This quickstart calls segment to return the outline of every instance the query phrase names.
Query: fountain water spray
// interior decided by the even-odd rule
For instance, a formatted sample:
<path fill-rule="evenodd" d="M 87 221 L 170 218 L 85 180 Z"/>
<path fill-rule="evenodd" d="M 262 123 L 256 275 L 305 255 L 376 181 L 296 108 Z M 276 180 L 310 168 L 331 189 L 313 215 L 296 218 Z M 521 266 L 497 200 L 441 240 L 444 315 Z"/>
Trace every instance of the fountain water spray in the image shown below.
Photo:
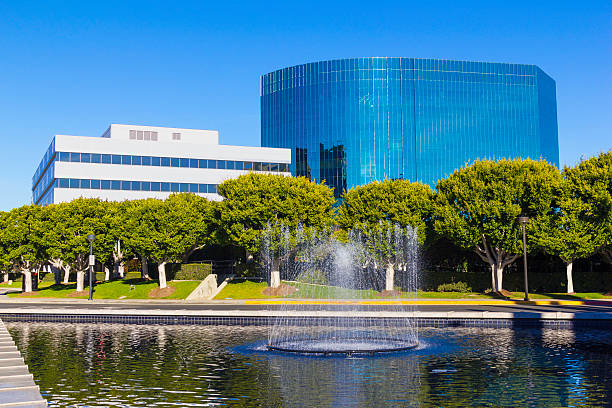
<path fill-rule="evenodd" d="M 346 234 L 330 230 L 316 230 L 299 226 L 293 229 L 281 224 L 269 225 L 263 233 L 262 252 L 263 270 L 271 285 L 269 294 L 286 297 L 279 301 L 280 308 L 270 328 L 267 349 L 288 352 L 324 354 L 368 354 L 404 350 L 416 347 L 418 343 L 416 323 L 413 318 L 414 304 L 406 301 L 415 300 L 417 288 L 418 244 L 416 229 L 381 221 L 376 227 L 355 228 Z"/>

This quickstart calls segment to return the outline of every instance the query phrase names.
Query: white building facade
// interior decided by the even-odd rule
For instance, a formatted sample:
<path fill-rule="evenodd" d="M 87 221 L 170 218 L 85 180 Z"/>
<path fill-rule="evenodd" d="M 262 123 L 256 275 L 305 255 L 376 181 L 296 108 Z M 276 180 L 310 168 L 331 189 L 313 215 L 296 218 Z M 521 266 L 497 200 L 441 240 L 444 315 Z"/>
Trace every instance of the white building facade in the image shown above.
<path fill-rule="evenodd" d="M 221 200 L 216 187 L 224 181 L 252 171 L 290 176 L 289 167 L 291 160 L 291 149 L 219 145 L 218 131 L 112 124 L 101 137 L 56 135 L 40 163 L 32 179 L 33 203 L 43 205 L 70 201 L 80 197 L 117 201 L 148 198 L 166 198 L 172 193 L 191 192 L 212 200 Z"/>

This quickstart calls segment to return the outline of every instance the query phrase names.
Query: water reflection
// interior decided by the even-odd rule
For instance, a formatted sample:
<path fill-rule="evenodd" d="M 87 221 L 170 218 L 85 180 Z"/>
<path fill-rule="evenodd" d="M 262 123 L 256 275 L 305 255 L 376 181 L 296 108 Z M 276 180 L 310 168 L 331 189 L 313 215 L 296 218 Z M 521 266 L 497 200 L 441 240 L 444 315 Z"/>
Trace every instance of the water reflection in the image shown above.
<path fill-rule="evenodd" d="M 7 323 L 8 327 L 50 406 L 171 406 L 306 407 L 432 407 L 498 406 L 503 407 L 606 406 L 612 398 L 612 339 L 609 331 L 524 330 L 488 329 L 422 329 L 420 337 L 424 346 L 413 352 L 374 357 L 304 357 L 259 351 L 251 344 L 265 344 L 266 328 L 163 326 Z"/>

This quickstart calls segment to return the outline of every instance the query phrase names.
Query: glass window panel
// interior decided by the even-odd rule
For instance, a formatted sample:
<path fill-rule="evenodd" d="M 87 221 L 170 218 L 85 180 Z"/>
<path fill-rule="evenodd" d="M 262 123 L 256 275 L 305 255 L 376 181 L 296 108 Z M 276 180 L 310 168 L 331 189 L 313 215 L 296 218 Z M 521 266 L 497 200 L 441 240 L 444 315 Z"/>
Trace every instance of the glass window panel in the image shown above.
<path fill-rule="evenodd" d="M 158 139 L 158 132 L 154 131 L 152 131 L 151 134 L 151 140 L 153 141 L 157 141 Z"/>
<path fill-rule="evenodd" d="M 143 131 L 139 131 L 141 130 L 137 131 L 137 140 L 143 140 Z"/>
<path fill-rule="evenodd" d="M 251 168 L 255 171 L 261 171 L 262 169 L 262 163 L 260 162 L 253 162 L 253 168 Z"/>
<path fill-rule="evenodd" d="M 199 184 L 198 187 L 199 193 L 207 193 L 207 184 Z"/>
<path fill-rule="evenodd" d="M 74 153 L 70 153 L 70 161 L 73 162 L 80 162 L 80 153 L 76 153 L 72 152 Z"/>
<path fill-rule="evenodd" d="M 136 140 L 136 131 L 134 130 L 129 130 L 129 139 L 134 140 Z"/>
<path fill-rule="evenodd" d="M 59 161 L 61 161 L 66 162 L 70 160 L 70 154 L 67 152 L 60 152 L 59 157 Z"/>
<path fill-rule="evenodd" d="M 208 160 L 208 168 L 215 169 L 217 168 L 217 160 Z"/>
<path fill-rule="evenodd" d="M 226 168 L 229 169 L 235 169 L 235 162 L 233 161 L 226 161 Z"/>
<path fill-rule="evenodd" d="M 161 185 L 161 191 L 166 192 L 170 191 L 170 183 L 164 182 L 162 182 Z"/>
<path fill-rule="evenodd" d="M 119 155 L 112 155 L 112 164 L 121 164 L 121 156 Z"/>
<path fill-rule="evenodd" d="M 181 158 L 180 161 L 180 167 L 185 168 L 189 167 L 189 159 L 185 158 Z"/>
<path fill-rule="evenodd" d="M 111 184 L 109 180 L 101 180 L 101 189 L 106 190 L 110 189 Z"/>
<path fill-rule="evenodd" d="M 121 181 L 121 190 L 131 190 L 131 182 L 129 181 Z"/>
<path fill-rule="evenodd" d="M 80 187 L 83 189 L 90 189 L 91 185 L 91 180 L 87 179 L 81 179 L 80 182 Z"/>
<path fill-rule="evenodd" d="M 70 188 L 80 188 L 80 179 L 69 179 L 69 184 Z"/>
<path fill-rule="evenodd" d="M 206 168 L 207 166 L 207 160 L 203 159 L 199 159 L 198 162 L 198 167 L 201 168 Z"/>
<path fill-rule="evenodd" d="M 131 156 L 129 155 L 122 155 L 121 158 L 121 164 L 126 165 L 131 165 Z"/>
<path fill-rule="evenodd" d="M 91 154 L 87 153 L 81 153 L 81 162 L 88 163 L 92 162 L 91 161 Z"/>
<path fill-rule="evenodd" d="M 166 157 L 162 157 L 161 160 L 161 166 L 165 167 L 169 167 L 170 165 L 170 158 Z"/>
<path fill-rule="evenodd" d="M 101 160 L 102 158 L 102 163 L 106 164 L 110 164 L 111 162 L 111 155 L 107 154 L 102 154 Z"/>
<path fill-rule="evenodd" d="M 60 179 L 59 180 L 59 187 L 62 188 L 69 188 L 69 180 L 67 179 L 62 179 L 64 178 Z"/>
<path fill-rule="evenodd" d="M 144 139 L 145 141 L 149 141 L 151 138 L 151 132 L 149 131 L 144 131 Z"/>
<path fill-rule="evenodd" d="M 160 166 L 161 164 L 161 158 L 159 157 L 151 157 L 151 165 L 154 166 Z"/>
<path fill-rule="evenodd" d="M 114 190 L 120 190 L 121 188 L 121 182 L 117 180 L 111 180 L 111 189 Z"/>
<path fill-rule="evenodd" d="M 161 191 L 161 183 L 159 182 L 151 182 L 151 191 Z"/>
<path fill-rule="evenodd" d="M 144 191 L 151 191 L 151 182 L 144 182 L 144 180 L 141 184 L 141 190 Z"/>
<path fill-rule="evenodd" d="M 180 162 L 179 158 L 174 158 L 174 157 L 170 159 L 171 161 L 171 167 L 179 167 Z"/>
<path fill-rule="evenodd" d="M 189 184 L 187 183 L 180 183 L 179 187 L 179 191 L 182 192 L 189 192 Z"/>
<path fill-rule="evenodd" d="M 277 163 L 269 163 L 270 169 L 270 171 L 275 172 L 279 172 L 279 164 Z"/>
<path fill-rule="evenodd" d="M 198 160 L 196 159 L 189 159 L 189 167 L 192 168 L 198 168 Z"/>
<path fill-rule="evenodd" d="M 226 161 L 222 160 L 217 160 L 217 168 L 220 169 L 225 169 L 226 167 Z"/>
<path fill-rule="evenodd" d="M 141 165 L 142 163 L 142 157 L 140 156 L 132 156 L 132 165 Z"/>
<path fill-rule="evenodd" d="M 100 189 L 100 180 L 91 180 L 91 189 Z"/>
<path fill-rule="evenodd" d="M 251 162 L 244 162 L 244 170 L 253 170 L 253 163 Z"/>
<path fill-rule="evenodd" d="M 213 184 L 209 184 L 208 187 L 208 193 L 217 193 L 217 186 Z"/>
<path fill-rule="evenodd" d="M 101 154 L 91 154 L 91 162 L 94 163 L 100 163 L 101 161 Z"/>
<path fill-rule="evenodd" d="M 198 184 L 192 183 L 190 184 L 189 185 L 189 192 L 193 193 L 197 193 L 198 191 Z"/>
<path fill-rule="evenodd" d="M 280 166 L 280 171 L 283 172 L 289 172 L 289 164 L 285 163 L 281 163 Z"/>
<path fill-rule="evenodd" d="M 132 181 L 131 184 L 131 190 L 136 191 L 141 191 L 141 182 L 137 181 Z"/>
<path fill-rule="evenodd" d="M 180 190 L 179 183 L 170 183 L 170 190 L 173 192 L 180 192 Z"/>
<path fill-rule="evenodd" d="M 151 157 L 149 156 L 142 156 L 141 164 L 144 166 L 151 166 Z"/>
<path fill-rule="evenodd" d="M 244 162 L 240 161 L 236 161 L 235 164 L 235 168 L 238 170 L 243 170 L 244 166 Z"/>

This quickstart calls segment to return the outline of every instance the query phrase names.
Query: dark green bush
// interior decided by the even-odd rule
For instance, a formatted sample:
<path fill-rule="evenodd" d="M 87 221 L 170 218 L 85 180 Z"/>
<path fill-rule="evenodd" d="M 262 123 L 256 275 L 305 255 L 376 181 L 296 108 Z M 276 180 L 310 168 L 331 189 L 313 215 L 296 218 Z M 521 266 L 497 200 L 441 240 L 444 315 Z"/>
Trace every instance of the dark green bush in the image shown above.
<path fill-rule="evenodd" d="M 204 280 L 208 275 L 212 273 L 212 265 L 209 263 L 194 263 L 190 264 L 171 264 L 167 266 L 167 276 L 169 280 Z"/>
<path fill-rule="evenodd" d="M 324 273 L 320 270 L 314 269 L 306 271 L 300 275 L 297 279 L 298 282 L 313 284 L 326 285 L 328 284 L 328 280 Z"/>
<path fill-rule="evenodd" d="M 467 293 L 472 292 L 472 288 L 471 287 L 467 285 L 467 283 L 459 281 L 459 282 L 446 283 L 444 284 L 438 285 L 437 290 L 439 292 L 454 292 Z"/>

